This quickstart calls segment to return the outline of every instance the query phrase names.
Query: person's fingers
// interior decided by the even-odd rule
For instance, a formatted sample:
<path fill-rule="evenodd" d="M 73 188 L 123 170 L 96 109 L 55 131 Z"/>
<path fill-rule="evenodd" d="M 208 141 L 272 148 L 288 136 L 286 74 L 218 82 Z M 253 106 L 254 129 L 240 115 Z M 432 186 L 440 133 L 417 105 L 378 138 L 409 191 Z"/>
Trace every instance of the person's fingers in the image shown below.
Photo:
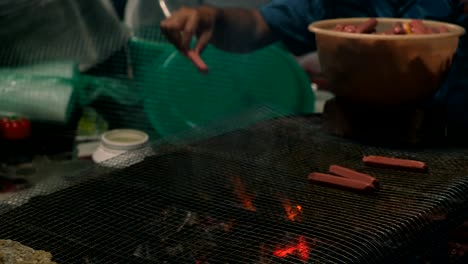
<path fill-rule="evenodd" d="M 185 49 L 189 50 L 190 48 L 190 44 L 193 37 L 198 28 L 198 25 L 199 19 L 196 13 L 193 13 L 192 15 L 188 17 L 186 22 L 182 33 L 183 41 L 183 45 Z"/>
<path fill-rule="evenodd" d="M 208 44 L 212 37 L 212 33 L 213 34 L 211 30 L 207 31 L 205 31 L 200 34 L 199 34 L 197 42 L 195 47 L 194 50 L 197 54 L 201 54 L 204 50 Z"/>
<path fill-rule="evenodd" d="M 187 20 L 187 16 L 173 16 L 161 22 L 160 27 L 163 34 L 165 35 L 169 42 L 170 42 L 178 49 L 182 51 L 185 50 L 184 44 L 184 40 L 181 34 L 185 26 Z"/>
<path fill-rule="evenodd" d="M 202 59 L 199 54 L 192 50 L 191 50 L 187 52 L 187 58 L 192 61 L 192 62 L 197 68 L 200 72 L 204 74 L 208 73 L 209 69 L 205 62 Z"/>
<path fill-rule="evenodd" d="M 163 30 L 165 35 L 170 43 L 172 43 L 179 51 L 183 52 L 185 49 L 183 43 L 183 39 L 181 34 L 179 31 L 167 30 Z"/>
<path fill-rule="evenodd" d="M 178 50 L 182 49 L 182 40 L 180 34 L 180 32 L 175 31 L 171 29 L 163 27 L 161 27 L 161 30 L 163 34 L 170 43 L 174 45 Z"/>

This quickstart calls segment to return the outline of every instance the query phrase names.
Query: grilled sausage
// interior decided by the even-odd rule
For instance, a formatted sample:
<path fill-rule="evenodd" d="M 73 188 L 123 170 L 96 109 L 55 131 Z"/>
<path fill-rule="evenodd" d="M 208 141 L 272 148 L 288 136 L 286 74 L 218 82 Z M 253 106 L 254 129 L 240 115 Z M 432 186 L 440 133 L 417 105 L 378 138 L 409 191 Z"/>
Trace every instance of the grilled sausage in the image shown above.
<path fill-rule="evenodd" d="M 356 33 L 371 33 L 375 32 L 378 22 L 376 19 L 372 18 L 362 23 L 356 27 Z"/>
<path fill-rule="evenodd" d="M 431 33 L 430 29 L 429 29 L 423 24 L 421 20 L 413 20 L 409 23 L 413 33 L 416 34 L 427 34 Z"/>
<path fill-rule="evenodd" d="M 393 158 L 389 157 L 375 156 L 366 156 L 361 160 L 367 165 L 377 167 L 393 168 L 397 169 L 410 170 L 415 171 L 422 172 L 427 170 L 427 166 L 424 162 L 412 160 Z"/>
<path fill-rule="evenodd" d="M 355 25 L 346 25 L 343 30 L 344 32 L 351 33 L 356 33 L 357 31 L 357 29 Z"/>
<path fill-rule="evenodd" d="M 201 73 L 206 74 L 208 71 L 209 70 L 207 65 L 205 63 L 201 58 L 199 54 L 192 50 L 191 50 L 187 52 L 187 56 L 197 68 Z"/>
<path fill-rule="evenodd" d="M 335 30 L 338 31 L 344 31 L 345 26 L 341 24 L 337 24 L 335 27 Z"/>
<path fill-rule="evenodd" d="M 405 32 L 405 34 L 410 34 L 414 33 L 412 31 L 412 29 L 409 23 L 403 23 L 403 28 Z"/>
<path fill-rule="evenodd" d="M 379 184 L 378 180 L 370 175 L 355 171 L 341 166 L 335 165 L 331 165 L 329 168 L 329 173 L 346 178 L 371 184 L 372 185 L 376 188 L 378 188 Z"/>
<path fill-rule="evenodd" d="M 431 32 L 431 33 L 435 34 L 440 33 L 446 33 L 450 31 L 444 26 L 440 26 L 438 27 L 431 27 L 429 28 Z"/>
<path fill-rule="evenodd" d="M 323 173 L 315 172 L 309 174 L 308 179 L 313 182 L 335 187 L 356 191 L 363 192 L 371 192 L 375 190 L 375 187 L 371 184 L 367 182 L 358 181 L 354 180 Z"/>
<path fill-rule="evenodd" d="M 376 34 L 393 35 L 418 34 L 431 34 L 442 33 L 449 32 L 447 28 L 443 26 L 437 27 L 430 27 L 425 25 L 422 20 L 415 19 L 406 23 L 396 22 L 393 27 L 383 32 L 380 32 Z M 378 20 L 372 18 L 356 26 L 354 25 L 349 25 L 337 24 L 334 30 L 342 32 L 354 33 L 371 34 L 376 33 L 376 28 L 378 24 Z"/>
<path fill-rule="evenodd" d="M 440 33 L 446 33 L 450 31 L 446 28 L 448 27 L 442 26 L 441 26 L 437 28 L 439 34 Z"/>
<path fill-rule="evenodd" d="M 403 24 L 399 22 L 395 23 L 395 24 L 393 28 L 393 34 L 398 35 L 406 34 L 406 33 L 403 27 Z"/>

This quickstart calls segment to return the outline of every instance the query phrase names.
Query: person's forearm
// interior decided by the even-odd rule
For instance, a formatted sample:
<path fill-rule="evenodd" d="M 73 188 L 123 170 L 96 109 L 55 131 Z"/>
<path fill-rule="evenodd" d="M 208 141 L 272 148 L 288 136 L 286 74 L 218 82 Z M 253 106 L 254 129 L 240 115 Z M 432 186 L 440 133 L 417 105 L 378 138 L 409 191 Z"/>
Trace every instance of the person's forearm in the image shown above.
<path fill-rule="evenodd" d="M 218 48 L 226 51 L 242 53 L 249 52 L 263 47 L 270 44 L 275 40 L 268 26 L 258 11 L 238 8 L 230 8 L 226 9 L 217 9 L 217 13 L 215 27 L 211 41 L 212 44 Z"/>

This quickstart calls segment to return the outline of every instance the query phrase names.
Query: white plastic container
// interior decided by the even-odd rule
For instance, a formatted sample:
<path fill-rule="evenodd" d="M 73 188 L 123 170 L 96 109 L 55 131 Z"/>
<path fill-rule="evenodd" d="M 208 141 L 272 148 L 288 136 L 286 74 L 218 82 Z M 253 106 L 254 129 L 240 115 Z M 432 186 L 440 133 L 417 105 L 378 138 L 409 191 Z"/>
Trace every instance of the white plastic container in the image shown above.
<path fill-rule="evenodd" d="M 105 166 L 118 167 L 127 166 L 143 160 L 144 155 L 135 150 L 141 150 L 149 147 L 148 140 L 149 142 L 149 136 L 145 133 L 141 131 L 130 129 L 119 129 L 106 132 L 101 136 L 101 142 L 99 146 L 92 156 L 94 162 Z M 113 162 L 105 162 L 120 155 L 123 157 Z M 122 154 L 129 152 L 128 154 L 122 155 Z"/>

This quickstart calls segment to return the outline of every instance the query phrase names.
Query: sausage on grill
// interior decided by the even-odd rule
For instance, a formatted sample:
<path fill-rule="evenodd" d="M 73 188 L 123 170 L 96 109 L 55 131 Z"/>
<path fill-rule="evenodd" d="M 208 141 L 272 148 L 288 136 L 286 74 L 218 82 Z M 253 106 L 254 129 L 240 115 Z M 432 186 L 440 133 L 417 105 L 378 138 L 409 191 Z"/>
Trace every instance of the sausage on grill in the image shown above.
<path fill-rule="evenodd" d="M 329 168 L 329 173 L 346 178 L 358 181 L 360 181 L 368 183 L 372 185 L 376 188 L 378 188 L 379 184 L 378 180 L 370 175 L 355 171 L 351 169 L 336 165 L 331 165 Z"/>
<path fill-rule="evenodd" d="M 362 160 L 367 165 L 376 167 L 380 167 L 400 169 L 416 171 L 422 172 L 427 170 L 427 166 L 424 162 L 412 160 L 405 159 L 401 159 L 389 157 L 377 156 L 364 156 Z"/>
<path fill-rule="evenodd" d="M 310 181 L 330 186 L 335 187 L 351 190 L 362 192 L 371 192 L 375 190 L 375 187 L 371 184 L 367 182 L 358 181 L 328 174 L 315 172 L 309 174 L 308 178 Z"/>

